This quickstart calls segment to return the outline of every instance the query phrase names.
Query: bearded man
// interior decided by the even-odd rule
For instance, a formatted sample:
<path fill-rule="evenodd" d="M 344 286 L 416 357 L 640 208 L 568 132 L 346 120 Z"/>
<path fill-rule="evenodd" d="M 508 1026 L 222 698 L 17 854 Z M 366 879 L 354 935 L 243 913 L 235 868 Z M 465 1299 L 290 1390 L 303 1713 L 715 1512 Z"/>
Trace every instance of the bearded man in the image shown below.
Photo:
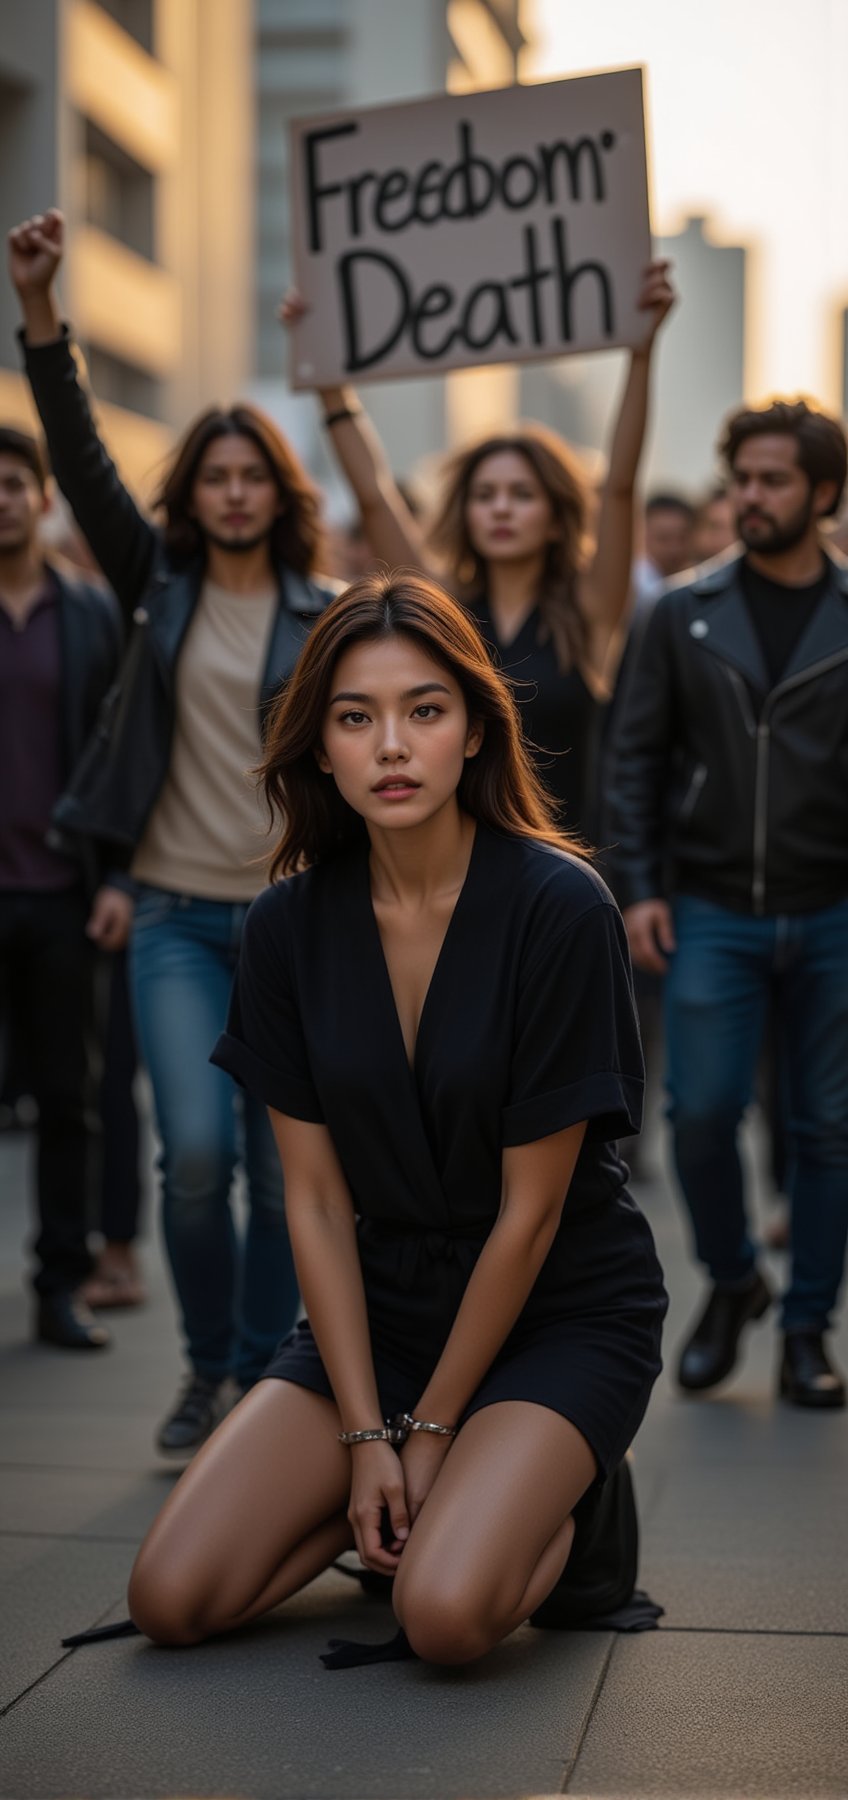
<path fill-rule="evenodd" d="M 838 510 L 846 479 L 846 439 L 839 421 L 800 402 L 778 401 L 731 417 L 721 445 L 742 552 L 684 580 L 659 599 L 644 635 L 618 743 L 612 802 L 618 864 L 615 876 L 636 965 L 664 973 L 669 1107 L 677 1174 L 692 1223 L 696 1251 L 712 1282 L 705 1306 L 683 1348 L 677 1378 L 687 1392 L 711 1389 L 733 1371 L 743 1328 L 766 1313 L 772 1301 L 749 1230 L 736 1133 L 751 1094 L 767 1018 L 780 1035 L 792 1207 L 791 1271 L 783 1302 L 779 1392 L 791 1403 L 820 1408 L 845 1405 L 845 1382 L 829 1360 L 824 1341 L 842 1278 L 848 1234 L 848 567 L 826 550 L 821 524 Z"/>

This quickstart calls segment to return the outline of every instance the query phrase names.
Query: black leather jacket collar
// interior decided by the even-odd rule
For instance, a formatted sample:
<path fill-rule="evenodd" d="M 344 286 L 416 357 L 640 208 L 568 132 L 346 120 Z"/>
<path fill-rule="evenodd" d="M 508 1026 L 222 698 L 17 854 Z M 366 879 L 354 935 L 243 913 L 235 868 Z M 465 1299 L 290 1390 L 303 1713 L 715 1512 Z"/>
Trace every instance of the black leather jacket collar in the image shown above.
<path fill-rule="evenodd" d="M 737 554 L 676 585 L 660 598 L 647 625 L 635 663 L 613 757 L 610 808 L 614 846 L 609 862 L 623 905 L 683 891 L 756 913 L 797 913 L 830 905 L 848 895 L 848 565 L 830 556 L 830 582 L 778 683 L 771 687 L 746 604 Z"/>

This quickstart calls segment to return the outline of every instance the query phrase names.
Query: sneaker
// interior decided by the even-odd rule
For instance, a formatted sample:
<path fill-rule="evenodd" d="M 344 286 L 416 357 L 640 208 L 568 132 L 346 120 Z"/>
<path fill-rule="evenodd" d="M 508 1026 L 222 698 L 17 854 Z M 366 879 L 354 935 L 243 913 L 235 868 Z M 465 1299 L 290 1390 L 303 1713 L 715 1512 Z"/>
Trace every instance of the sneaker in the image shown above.
<path fill-rule="evenodd" d="M 159 1451 L 167 1454 L 192 1455 L 212 1433 L 222 1417 L 225 1409 L 222 1393 L 225 1383 L 207 1379 L 193 1373 L 187 1377 L 171 1411 L 160 1426 L 156 1438 L 156 1445 Z"/>

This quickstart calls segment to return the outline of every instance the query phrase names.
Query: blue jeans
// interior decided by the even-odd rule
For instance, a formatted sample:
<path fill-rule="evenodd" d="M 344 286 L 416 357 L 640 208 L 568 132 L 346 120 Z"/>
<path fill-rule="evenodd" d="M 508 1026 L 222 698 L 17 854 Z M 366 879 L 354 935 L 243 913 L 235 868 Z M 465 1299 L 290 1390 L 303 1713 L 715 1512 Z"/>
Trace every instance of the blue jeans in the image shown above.
<path fill-rule="evenodd" d="M 191 1363 L 196 1372 L 215 1381 L 231 1373 L 241 1382 L 256 1380 L 280 1339 L 293 1326 L 298 1306 L 298 1291 L 285 1221 L 281 1169 L 265 1105 L 236 1089 L 229 1076 L 209 1063 L 209 1055 L 224 1024 L 247 906 L 199 899 L 147 887 L 140 891 L 130 951 L 131 984 L 141 1053 L 152 1084 L 161 1149 L 164 1237 Z M 245 1169 L 248 1219 L 243 1246 L 238 1243 L 231 1203 L 231 1190 L 238 1160 Z"/>
<path fill-rule="evenodd" d="M 755 1252 L 747 1224 L 736 1129 L 752 1094 L 768 1006 L 772 999 L 787 1112 L 788 1188 L 792 1203 L 792 1269 L 781 1318 L 784 1330 L 826 1330 L 842 1279 L 848 1235 L 848 901 L 804 915 L 753 917 L 695 897 L 680 897 L 673 908 L 678 947 L 672 959 L 665 989 L 667 1080 L 677 1173 L 693 1223 L 696 1251 L 716 1284 L 743 1284 L 754 1268 Z"/>

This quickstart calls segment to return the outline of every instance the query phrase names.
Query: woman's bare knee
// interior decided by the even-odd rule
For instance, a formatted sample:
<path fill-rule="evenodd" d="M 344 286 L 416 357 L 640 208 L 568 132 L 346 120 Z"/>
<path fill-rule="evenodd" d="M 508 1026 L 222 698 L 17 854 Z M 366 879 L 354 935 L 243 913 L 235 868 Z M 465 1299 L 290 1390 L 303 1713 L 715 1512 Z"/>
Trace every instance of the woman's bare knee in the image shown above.
<path fill-rule="evenodd" d="M 447 1591 L 434 1582 L 420 1583 L 414 1579 L 402 1586 L 397 1577 L 394 1604 L 396 1615 L 413 1649 L 422 1660 L 440 1665 L 458 1665 L 470 1662 L 484 1654 L 503 1635 L 494 1621 L 484 1616 L 473 1595 L 461 1590 Z"/>
<path fill-rule="evenodd" d="M 151 1556 L 142 1550 L 137 1559 L 128 1585 L 128 1606 L 131 1618 L 139 1630 L 154 1643 L 164 1646 L 189 1646 L 200 1642 L 211 1633 L 201 1623 L 201 1597 L 189 1591 L 186 1584 L 177 1580 Z"/>
<path fill-rule="evenodd" d="M 410 1645 L 423 1661 L 444 1666 L 459 1666 L 476 1660 L 492 1648 L 502 1634 L 488 1627 L 471 1612 L 457 1605 L 442 1605 L 437 1595 L 419 1604 L 414 1603 L 403 1611 L 401 1622 Z"/>
<path fill-rule="evenodd" d="M 477 1581 L 468 1570 L 463 1578 L 444 1569 L 444 1558 L 412 1555 L 405 1568 L 403 1560 L 394 1585 L 393 1607 L 410 1643 L 422 1660 L 443 1664 L 463 1664 L 477 1659 L 517 1628 L 546 1597 L 565 1567 L 573 1539 L 575 1522 L 570 1515 L 553 1535 L 533 1569 L 522 1569 L 519 1564 L 503 1567 L 496 1582 L 479 1570 Z"/>

